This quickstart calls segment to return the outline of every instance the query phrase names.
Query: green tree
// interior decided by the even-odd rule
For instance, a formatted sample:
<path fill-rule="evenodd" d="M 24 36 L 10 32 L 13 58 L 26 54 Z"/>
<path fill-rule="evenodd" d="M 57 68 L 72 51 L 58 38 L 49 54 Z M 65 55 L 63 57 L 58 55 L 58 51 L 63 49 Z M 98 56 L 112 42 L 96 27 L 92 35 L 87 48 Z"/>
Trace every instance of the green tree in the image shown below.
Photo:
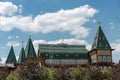
<path fill-rule="evenodd" d="M 0 72 L 0 80 L 3 80 L 2 74 Z"/>
<path fill-rule="evenodd" d="M 86 69 L 79 66 L 76 68 L 72 68 L 70 73 L 71 77 L 72 80 L 84 80 L 85 75 L 86 71 Z"/>
<path fill-rule="evenodd" d="M 109 70 L 108 69 L 104 69 L 102 70 L 101 71 L 101 78 L 104 79 L 111 80 L 111 75 L 110 77 Z"/>
<path fill-rule="evenodd" d="M 8 80 L 19 80 L 19 75 L 17 70 L 13 71 L 8 75 L 9 76 L 5 79 Z"/>
<path fill-rule="evenodd" d="M 58 80 L 70 80 L 70 71 L 69 67 L 67 67 L 61 66 L 63 67 L 56 68 L 55 73 L 55 79 Z"/>
<path fill-rule="evenodd" d="M 48 74 L 49 76 L 49 80 L 54 80 L 55 78 L 54 77 L 55 73 L 55 69 L 53 67 L 49 70 Z"/>

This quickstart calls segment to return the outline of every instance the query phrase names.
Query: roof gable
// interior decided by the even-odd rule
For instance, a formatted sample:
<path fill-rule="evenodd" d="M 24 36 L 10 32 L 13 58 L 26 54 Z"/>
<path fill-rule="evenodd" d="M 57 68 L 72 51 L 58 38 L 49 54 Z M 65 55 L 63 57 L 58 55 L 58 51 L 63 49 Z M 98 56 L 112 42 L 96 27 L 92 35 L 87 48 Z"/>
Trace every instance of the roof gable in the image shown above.
<path fill-rule="evenodd" d="M 26 46 L 25 51 L 26 58 L 32 57 L 34 58 L 38 57 L 36 55 L 35 49 L 34 51 L 34 46 L 33 46 L 31 38 L 29 38 L 29 39 Z"/>
<path fill-rule="evenodd" d="M 111 47 L 102 29 L 101 26 L 99 26 L 95 36 L 94 39 L 93 46 L 92 44 L 92 49 L 111 49 Z"/>
<path fill-rule="evenodd" d="M 7 58 L 6 63 L 11 63 L 9 64 L 13 63 L 17 63 L 16 58 L 14 51 L 13 46 L 12 46 L 9 53 Z"/>

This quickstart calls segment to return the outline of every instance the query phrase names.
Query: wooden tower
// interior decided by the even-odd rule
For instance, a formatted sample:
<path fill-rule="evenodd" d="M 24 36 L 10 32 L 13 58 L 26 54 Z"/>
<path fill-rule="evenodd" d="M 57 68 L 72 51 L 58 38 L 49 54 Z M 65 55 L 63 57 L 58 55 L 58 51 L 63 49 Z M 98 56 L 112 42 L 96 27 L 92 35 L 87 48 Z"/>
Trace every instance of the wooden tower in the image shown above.
<path fill-rule="evenodd" d="M 112 61 L 113 63 L 112 58 L 112 51 L 115 49 L 112 49 L 103 31 L 101 27 L 100 22 L 98 22 L 98 29 L 94 38 L 93 45 L 92 43 L 92 48 L 89 52 L 91 60 L 91 64 L 97 65 L 101 67 L 108 67 L 112 66 Z"/>

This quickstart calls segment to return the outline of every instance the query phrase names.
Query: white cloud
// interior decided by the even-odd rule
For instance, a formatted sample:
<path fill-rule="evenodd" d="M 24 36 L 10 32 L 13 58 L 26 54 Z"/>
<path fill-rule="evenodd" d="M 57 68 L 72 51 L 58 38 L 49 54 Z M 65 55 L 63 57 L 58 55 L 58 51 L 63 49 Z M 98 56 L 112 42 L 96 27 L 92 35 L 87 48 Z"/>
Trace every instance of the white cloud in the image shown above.
<path fill-rule="evenodd" d="M 20 38 L 18 37 L 20 36 L 15 36 L 16 39 Z"/>
<path fill-rule="evenodd" d="M 20 43 L 16 41 L 11 41 L 7 43 L 6 46 L 13 46 L 17 47 L 20 46 Z"/>
<path fill-rule="evenodd" d="M 38 50 L 38 44 L 41 44 L 39 43 L 44 44 L 61 44 L 62 43 L 72 45 L 85 45 L 88 50 L 92 49 L 91 48 L 91 46 L 86 40 L 82 40 L 71 38 L 69 39 L 61 39 L 53 41 L 49 41 L 41 40 L 34 40 L 33 43 L 34 46 L 36 51 Z"/>
<path fill-rule="evenodd" d="M 115 62 L 119 60 L 120 60 L 120 40 L 117 40 L 111 44 L 112 48 L 116 50 L 113 51 L 113 57 Z"/>
<path fill-rule="evenodd" d="M 116 53 L 120 53 L 120 40 L 116 40 L 115 42 L 111 44 L 113 48 L 114 48 Z"/>
<path fill-rule="evenodd" d="M 18 36 L 8 36 L 9 41 L 10 40 L 17 39 L 20 37 Z"/>
<path fill-rule="evenodd" d="M 92 21 L 93 23 L 97 23 L 96 19 L 93 19 Z"/>
<path fill-rule="evenodd" d="M 109 23 L 111 29 L 114 29 L 115 28 L 115 24 L 112 22 Z"/>
<path fill-rule="evenodd" d="M 9 41 L 12 37 L 13 36 L 8 36 Z"/>
<path fill-rule="evenodd" d="M 95 15 L 95 14 L 99 11 L 93 8 L 88 5 L 83 5 L 85 6 L 81 6 L 77 8 L 66 10 L 64 10 L 62 9 L 56 12 L 52 13 L 38 14 L 36 17 L 32 18 L 32 16 L 13 16 L 9 17 L 1 16 L 0 19 L 0 30 L 5 31 L 9 31 L 13 29 L 14 28 L 16 28 L 23 31 L 30 32 L 38 32 L 47 33 L 57 31 L 66 31 L 70 33 L 72 35 L 76 36 L 78 38 L 83 38 L 88 36 L 89 34 L 89 28 L 88 28 L 83 25 L 90 20 L 89 19 Z"/>
<path fill-rule="evenodd" d="M 3 15 L 7 15 L 11 16 L 12 15 L 18 11 L 18 6 L 15 5 L 11 2 L 0 2 L 0 14 Z"/>
<path fill-rule="evenodd" d="M 3 57 L 1 57 L 1 61 L 0 61 L 2 64 L 5 63 L 5 62 L 7 58 Z"/>
<path fill-rule="evenodd" d="M 22 12 L 22 10 L 23 6 L 21 5 L 19 5 L 18 13 L 21 14 Z"/>

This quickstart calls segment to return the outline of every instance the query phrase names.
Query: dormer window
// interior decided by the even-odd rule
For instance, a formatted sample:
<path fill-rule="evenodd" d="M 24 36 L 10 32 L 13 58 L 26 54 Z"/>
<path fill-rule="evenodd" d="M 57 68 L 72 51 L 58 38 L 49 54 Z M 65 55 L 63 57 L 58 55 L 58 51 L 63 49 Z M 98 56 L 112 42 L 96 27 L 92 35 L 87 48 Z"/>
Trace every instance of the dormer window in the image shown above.
<path fill-rule="evenodd" d="M 68 54 L 66 54 L 66 57 L 68 57 Z"/>
<path fill-rule="evenodd" d="M 78 54 L 76 54 L 76 57 L 78 57 Z"/>
<path fill-rule="evenodd" d="M 108 44 L 105 44 L 106 47 L 108 47 Z"/>
<path fill-rule="evenodd" d="M 58 54 L 55 55 L 58 57 Z"/>
<path fill-rule="evenodd" d="M 103 44 L 99 43 L 99 46 L 102 47 L 102 45 Z"/>
<path fill-rule="evenodd" d="M 48 53 L 46 53 L 46 57 L 48 57 Z"/>
<path fill-rule="evenodd" d="M 103 35 L 102 37 L 103 41 L 105 38 Z"/>

